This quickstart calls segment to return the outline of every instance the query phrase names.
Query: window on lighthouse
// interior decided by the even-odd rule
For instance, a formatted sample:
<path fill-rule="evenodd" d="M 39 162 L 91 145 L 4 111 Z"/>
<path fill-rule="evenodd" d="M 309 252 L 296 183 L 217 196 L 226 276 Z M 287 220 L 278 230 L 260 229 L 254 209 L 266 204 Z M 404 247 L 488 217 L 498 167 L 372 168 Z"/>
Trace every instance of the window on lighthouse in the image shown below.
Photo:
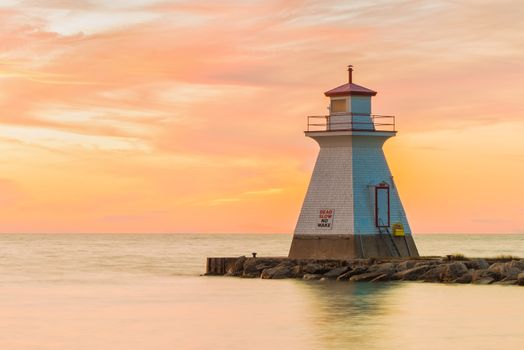
<path fill-rule="evenodd" d="M 345 99 L 333 99 L 332 101 L 331 99 L 331 104 L 330 109 L 331 113 L 343 113 L 347 112 L 347 100 Z"/>

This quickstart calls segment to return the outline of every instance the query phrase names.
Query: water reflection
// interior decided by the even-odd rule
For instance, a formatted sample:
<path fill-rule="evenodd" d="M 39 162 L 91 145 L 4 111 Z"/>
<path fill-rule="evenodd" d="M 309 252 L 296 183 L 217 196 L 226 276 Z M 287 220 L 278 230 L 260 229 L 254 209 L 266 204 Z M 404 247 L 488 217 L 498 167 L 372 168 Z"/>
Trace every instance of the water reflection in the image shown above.
<path fill-rule="evenodd" d="M 389 298 L 398 289 L 403 287 L 397 283 L 356 283 L 330 282 L 304 283 L 304 288 L 310 301 L 310 308 L 313 312 L 308 316 L 316 335 L 320 346 L 324 348 L 335 348 L 341 344 L 358 344 L 362 346 L 372 346 L 377 335 L 386 332 L 385 324 L 376 321 L 385 318 L 393 312 Z"/>
<path fill-rule="evenodd" d="M 329 349 L 412 349 L 439 350 L 443 348 L 455 350 L 473 349 L 478 350 L 489 350 L 497 348 L 503 344 L 507 348 L 514 349 L 521 348 L 524 307 L 519 301 L 524 294 L 520 287 L 508 286 L 448 285 L 444 284 L 387 282 L 383 283 L 346 283 L 338 282 L 326 283 L 302 283 L 303 297 L 308 299 L 306 312 L 309 329 L 313 329 L 316 348 Z"/>

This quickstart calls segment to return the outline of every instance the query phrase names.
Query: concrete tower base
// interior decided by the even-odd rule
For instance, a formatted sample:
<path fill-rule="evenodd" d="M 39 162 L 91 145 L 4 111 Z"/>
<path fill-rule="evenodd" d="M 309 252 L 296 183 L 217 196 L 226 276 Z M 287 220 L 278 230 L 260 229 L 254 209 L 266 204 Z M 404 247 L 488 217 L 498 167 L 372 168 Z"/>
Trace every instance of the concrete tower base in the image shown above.
<path fill-rule="evenodd" d="M 318 234 L 320 235 L 307 234 L 299 235 L 295 234 L 291 246 L 289 254 L 289 258 L 294 259 L 338 259 L 342 260 L 355 258 L 386 257 L 418 257 L 419 254 L 412 236 L 397 237 L 386 234 L 379 235 L 377 234 L 368 235 L 356 234 Z"/>

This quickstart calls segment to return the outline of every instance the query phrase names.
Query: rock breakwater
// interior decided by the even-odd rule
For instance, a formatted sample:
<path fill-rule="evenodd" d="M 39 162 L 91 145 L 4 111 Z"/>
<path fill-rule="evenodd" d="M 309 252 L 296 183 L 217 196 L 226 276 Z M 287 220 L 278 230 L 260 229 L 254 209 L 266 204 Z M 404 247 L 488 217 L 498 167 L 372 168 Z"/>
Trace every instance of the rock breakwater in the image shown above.
<path fill-rule="evenodd" d="M 284 258 L 247 257 L 243 256 L 235 258 L 208 258 L 208 263 L 206 275 L 221 275 L 245 278 L 280 279 L 290 278 L 308 280 L 329 280 L 357 282 L 414 281 L 449 283 L 497 284 L 510 285 L 524 285 L 524 259 L 455 259 L 450 256 L 444 258 L 438 257 L 433 257 L 410 259 L 372 259 L 332 260 L 297 260 Z"/>

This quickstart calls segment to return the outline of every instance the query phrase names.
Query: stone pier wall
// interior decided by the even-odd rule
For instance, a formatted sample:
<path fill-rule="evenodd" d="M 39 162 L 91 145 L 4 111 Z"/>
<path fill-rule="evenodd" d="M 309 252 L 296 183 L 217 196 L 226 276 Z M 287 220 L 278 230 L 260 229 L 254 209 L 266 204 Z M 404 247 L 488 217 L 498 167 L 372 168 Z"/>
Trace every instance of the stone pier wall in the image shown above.
<path fill-rule="evenodd" d="M 284 258 L 248 258 L 243 256 L 235 258 L 208 258 L 206 275 L 218 275 L 248 278 L 277 279 L 289 278 L 309 280 L 331 280 L 356 282 L 413 281 L 455 283 L 524 285 L 524 259 L 457 259 L 450 256 L 444 258 L 440 257 L 426 257 L 406 259 L 373 259 L 327 260 L 304 260 Z"/>

